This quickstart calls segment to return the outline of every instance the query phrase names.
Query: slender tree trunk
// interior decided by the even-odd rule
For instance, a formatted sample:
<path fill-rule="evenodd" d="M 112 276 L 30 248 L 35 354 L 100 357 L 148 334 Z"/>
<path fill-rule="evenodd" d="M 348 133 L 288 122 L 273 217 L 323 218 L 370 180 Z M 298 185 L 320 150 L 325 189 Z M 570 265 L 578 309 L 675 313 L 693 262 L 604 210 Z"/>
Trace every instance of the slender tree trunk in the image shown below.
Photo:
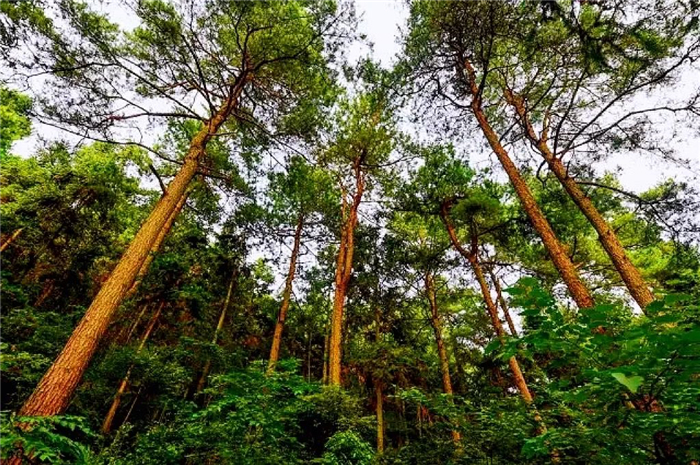
<path fill-rule="evenodd" d="M 19 237 L 23 229 L 24 228 L 19 228 L 8 238 L 0 245 L 0 252 L 4 251 L 7 247 L 13 243 L 13 241 Z"/>
<path fill-rule="evenodd" d="M 377 433 L 377 454 L 383 454 L 384 450 L 384 435 L 385 437 L 384 429 L 383 406 L 383 395 L 381 381 L 377 380 L 375 381 L 376 401 Z"/>
<path fill-rule="evenodd" d="M 438 309 L 435 288 L 435 283 L 434 278 L 431 272 L 427 272 L 425 278 L 425 287 L 427 296 L 429 301 L 430 311 L 430 321 L 433 328 L 437 346 L 443 385 L 443 391 L 450 396 L 454 395 L 449 368 L 449 361 L 446 350 L 442 333 L 442 325 Z M 452 431 L 452 438 L 457 444 L 461 439 L 461 434 L 457 431 Z"/>
<path fill-rule="evenodd" d="M 589 291 L 582 281 L 577 271 L 544 215 L 518 169 L 502 145 L 498 136 L 489 123 L 481 105 L 481 97 L 474 70 L 469 62 L 465 61 L 467 81 L 472 98 L 471 109 L 477 120 L 479 125 L 489 144 L 506 172 L 523 208 L 541 239 L 549 255 L 577 305 L 581 308 L 590 308 L 594 306 L 594 301 Z"/>
<path fill-rule="evenodd" d="M 33 305 L 34 307 L 38 307 L 44 303 L 44 302 L 49 296 L 52 292 L 55 286 L 54 279 L 50 279 L 45 282 L 41 293 L 36 300 Z"/>
<path fill-rule="evenodd" d="M 361 170 L 362 157 L 358 157 L 354 163 L 354 167 L 356 184 L 354 193 L 347 218 L 343 215 L 344 222 L 341 233 L 341 238 L 335 277 L 335 292 L 333 310 L 331 317 L 331 331 L 329 361 L 329 385 L 340 386 L 341 382 L 342 338 L 342 324 L 346 294 L 352 271 L 354 248 L 354 232 L 357 221 L 358 209 L 361 201 L 365 186 L 364 176 Z M 343 199 L 343 214 L 347 206 L 344 194 Z"/>
<path fill-rule="evenodd" d="M 124 394 L 128 388 L 130 376 L 134 366 L 133 363 L 127 371 L 119 386 L 110 408 L 102 424 L 102 432 L 107 435 L 111 430 L 112 424 Z M 164 306 L 165 301 L 162 301 L 153 315 L 142 337 L 136 352 L 138 354 L 142 351 L 155 326 Z"/>
<path fill-rule="evenodd" d="M 328 382 L 328 368 L 329 356 L 330 340 L 327 329 L 324 335 L 324 345 L 323 360 L 323 364 L 322 383 L 325 384 Z"/>
<path fill-rule="evenodd" d="M 376 402 L 377 434 L 377 454 L 383 454 L 384 450 L 384 444 L 385 428 L 383 414 L 383 380 L 379 379 L 379 377 L 373 375 L 375 388 Z M 375 343 L 380 344 L 382 337 L 381 314 L 380 306 L 375 306 Z M 379 293 L 379 287 L 378 282 L 374 292 Z"/>
<path fill-rule="evenodd" d="M 189 187 L 180 199 L 164 225 L 159 232 L 150 252 L 144 261 L 139 270 L 135 280 L 123 298 L 127 299 L 133 296 L 137 291 L 140 284 L 145 277 L 152 262 L 159 251 L 165 239 L 169 233 L 176 219 L 182 210 L 185 204 L 191 190 Z"/>
<path fill-rule="evenodd" d="M 271 375 L 274 371 L 279 358 L 282 336 L 288 310 L 290 305 L 293 283 L 299 251 L 304 222 L 304 216 L 301 212 L 298 217 L 297 222 L 294 239 L 294 243 L 291 256 L 288 274 L 285 285 L 281 307 L 278 316 L 273 338 L 267 371 L 267 375 Z"/>
<path fill-rule="evenodd" d="M 142 308 L 137 317 L 129 329 L 129 330 L 124 341 L 124 345 L 128 344 L 141 319 L 149 307 L 150 303 L 146 303 L 142 305 Z"/>
<path fill-rule="evenodd" d="M 477 279 L 484 300 L 496 334 L 503 345 L 505 337 L 505 332 L 498 316 L 497 308 L 493 301 L 483 270 L 479 262 L 477 252 L 476 234 L 472 234 L 472 248 L 471 252 L 467 251 L 462 245 L 457 236 L 454 227 L 449 218 L 447 210 L 447 206 L 444 203 L 441 210 L 441 217 L 446 227 L 448 234 L 453 245 L 463 257 L 467 259 L 471 265 Z M 514 381 L 521 395 L 527 404 L 531 404 L 533 399 L 518 363 L 514 356 L 509 359 L 509 365 L 513 373 Z"/>
<path fill-rule="evenodd" d="M 589 198 L 582 190 L 576 181 L 568 175 L 568 171 L 561 159 L 554 156 L 548 144 L 546 127 L 541 136 L 537 135 L 528 116 L 523 99 L 508 91 L 505 96 L 509 102 L 515 109 L 520 118 L 528 138 L 542 156 L 552 172 L 573 201 L 597 232 L 599 240 L 610 259 L 629 290 L 632 297 L 640 306 L 643 311 L 655 298 L 636 267 L 632 264 L 616 234 Z"/>
<path fill-rule="evenodd" d="M 487 267 L 492 282 L 496 291 L 497 299 L 504 314 L 505 319 L 508 325 L 510 332 L 513 337 L 518 337 L 518 333 L 515 326 L 510 313 L 509 308 L 502 293 L 502 289 L 498 278 L 490 267 Z"/>
<path fill-rule="evenodd" d="M 131 286 L 153 246 L 161 230 L 176 207 L 197 171 L 200 161 L 204 156 L 207 144 L 226 120 L 237 105 L 248 76 L 244 74 L 233 87 L 229 99 L 192 139 L 189 150 L 179 171 L 137 234 L 108 279 L 104 284 L 67 342 L 64 348 L 18 413 L 23 416 L 49 416 L 61 413 L 68 407 L 70 400 L 103 336 L 113 315 Z"/>
<path fill-rule="evenodd" d="M 238 269 L 236 266 L 231 278 L 224 303 L 212 338 L 211 345 L 216 344 L 220 333 L 223 328 L 227 312 L 233 291 L 238 279 Z M 205 386 L 211 367 L 211 358 L 206 362 L 196 387 L 195 394 L 199 393 Z"/>

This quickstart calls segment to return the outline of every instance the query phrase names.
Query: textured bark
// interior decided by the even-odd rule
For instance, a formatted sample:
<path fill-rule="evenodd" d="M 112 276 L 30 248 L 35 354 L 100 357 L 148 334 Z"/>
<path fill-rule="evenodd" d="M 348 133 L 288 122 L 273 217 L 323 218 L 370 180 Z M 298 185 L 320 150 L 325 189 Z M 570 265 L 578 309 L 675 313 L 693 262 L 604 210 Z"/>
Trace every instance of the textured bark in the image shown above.
<path fill-rule="evenodd" d="M 513 337 L 518 337 L 518 333 L 515 326 L 510 313 L 509 308 L 505 299 L 503 296 L 502 289 L 498 278 L 489 266 L 487 269 L 491 278 L 494 288 L 496 292 L 497 299 L 509 328 L 510 332 Z"/>
<path fill-rule="evenodd" d="M 0 252 L 4 251 L 7 247 L 13 243 L 13 241 L 17 239 L 21 233 L 23 229 L 24 228 L 19 228 L 8 238 L 0 245 Z"/>
<path fill-rule="evenodd" d="M 522 98 L 521 98 L 508 91 L 507 99 L 514 107 L 519 116 L 527 137 L 542 156 L 550 169 L 565 190 L 596 231 L 600 242 L 614 266 L 625 283 L 632 297 L 640 306 L 643 311 L 655 298 L 636 267 L 632 264 L 616 234 L 589 198 L 582 190 L 576 181 L 568 175 L 568 171 L 561 159 L 556 157 L 552 152 L 548 144 L 546 127 L 542 135 L 537 135 L 530 121 Z"/>
<path fill-rule="evenodd" d="M 176 219 L 182 210 L 185 204 L 191 189 L 189 188 L 180 199 L 164 225 L 161 229 L 147 257 L 144 261 L 139 270 L 136 278 L 124 297 L 125 300 L 133 296 L 137 291 L 140 284 L 145 277 L 152 262 L 159 251 L 165 239 L 169 233 Z"/>
<path fill-rule="evenodd" d="M 233 273 L 228 288 L 227 293 L 212 339 L 211 344 L 216 344 L 220 333 L 223 328 L 227 312 L 230 302 L 232 294 L 238 280 L 238 268 L 236 268 Z M 211 359 L 208 359 L 203 369 L 195 390 L 195 394 L 200 392 L 205 386 L 211 367 Z"/>
<path fill-rule="evenodd" d="M 430 311 L 430 321 L 434 332 L 440 364 L 444 393 L 453 396 L 453 390 L 449 368 L 449 360 L 447 354 L 442 332 L 442 324 L 438 309 L 435 288 L 435 282 L 432 273 L 428 272 L 425 277 L 425 290 L 429 301 Z M 456 431 L 451 432 L 454 442 L 459 442 L 461 438 L 460 433 Z"/>
<path fill-rule="evenodd" d="M 207 144 L 236 107 L 247 78 L 244 76 L 234 85 L 229 99 L 192 139 L 188 152 L 179 171 L 168 187 L 166 191 L 140 229 L 108 279 L 104 284 L 67 342 L 63 349 L 19 412 L 22 416 L 49 416 L 61 413 L 68 407 L 72 396 L 89 364 L 116 310 L 134 281 L 162 229 L 184 194 L 190 182 L 196 174 L 200 160 L 204 157 Z"/>
<path fill-rule="evenodd" d="M 293 246 L 288 273 L 283 294 L 283 299 L 277 320 L 273 337 L 267 371 L 267 375 L 272 374 L 279 358 L 282 336 L 288 310 L 290 305 L 293 283 L 299 251 L 304 222 L 304 214 L 299 214 L 296 227 Z"/>
<path fill-rule="evenodd" d="M 335 276 L 335 292 L 333 310 L 331 317 L 331 332 L 329 356 L 329 377 L 328 381 L 330 385 L 341 386 L 342 333 L 342 326 L 345 300 L 352 270 L 354 247 L 354 231 L 357 223 L 359 206 L 361 202 L 365 186 L 365 180 L 361 168 L 363 158 L 359 157 L 354 161 L 355 183 L 355 192 L 352 198 L 352 202 L 349 206 L 349 211 L 345 214 L 348 209 L 346 196 L 343 195 L 343 223 Z"/>
<path fill-rule="evenodd" d="M 108 434 L 111 430 L 112 425 L 123 396 L 129 385 L 129 381 L 134 365 L 131 365 L 121 382 L 109 410 L 104 419 L 101 430 L 104 434 Z M 137 355 L 142 351 L 155 326 L 164 306 L 165 302 L 161 302 L 151 319 L 142 337 L 136 352 Z"/>
<path fill-rule="evenodd" d="M 589 291 L 582 281 L 577 271 L 544 215 L 518 169 L 502 145 L 498 136 L 489 123 L 481 106 L 480 90 L 477 84 L 475 73 L 470 63 L 465 61 L 468 88 L 472 96 L 472 101 L 470 107 L 477 120 L 479 125 L 489 144 L 506 172 L 523 208 L 537 233 L 540 237 L 549 255 L 577 305 L 581 308 L 590 308 L 594 306 L 594 301 Z"/>

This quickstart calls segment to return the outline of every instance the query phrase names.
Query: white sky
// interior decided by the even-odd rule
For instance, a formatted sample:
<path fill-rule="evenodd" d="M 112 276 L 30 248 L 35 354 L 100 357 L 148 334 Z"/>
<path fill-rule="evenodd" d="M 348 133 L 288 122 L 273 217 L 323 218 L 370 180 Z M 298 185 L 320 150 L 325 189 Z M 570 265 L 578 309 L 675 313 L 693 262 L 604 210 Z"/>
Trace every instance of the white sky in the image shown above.
<path fill-rule="evenodd" d="M 599 173 L 608 170 L 617 171 L 622 184 L 626 189 L 637 192 L 643 191 L 670 177 L 696 183 L 700 173 L 700 131 L 689 135 L 686 130 L 685 136 L 674 140 L 674 146 L 681 158 L 693 161 L 693 168 L 689 169 L 676 166 L 643 156 L 613 156 L 597 166 Z M 356 43 L 350 49 L 348 55 L 352 61 L 368 55 L 381 62 L 385 67 L 390 67 L 400 50 L 398 39 L 399 33 L 408 15 L 408 9 L 404 0 L 356 0 L 357 15 L 359 19 L 359 32 L 365 34 L 368 42 L 372 44 L 371 50 L 367 44 Z M 34 136 L 16 144 L 13 150 L 18 154 L 27 156 L 34 152 L 38 142 L 37 136 L 50 140 L 67 136 L 55 129 L 38 125 L 34 129 Z M 107 10 L 117 22 L 126 23 L 126 15 L 114 10 L 114 3 L 103 1 L 98 4 L 103 11 Z M 685 85 L 691 88 L 700 87 L 700 76 L 689 76 Z M 481 166 L 488 162 L 483 155 L 476 155 L 470 160 L 473 166 Z"/>

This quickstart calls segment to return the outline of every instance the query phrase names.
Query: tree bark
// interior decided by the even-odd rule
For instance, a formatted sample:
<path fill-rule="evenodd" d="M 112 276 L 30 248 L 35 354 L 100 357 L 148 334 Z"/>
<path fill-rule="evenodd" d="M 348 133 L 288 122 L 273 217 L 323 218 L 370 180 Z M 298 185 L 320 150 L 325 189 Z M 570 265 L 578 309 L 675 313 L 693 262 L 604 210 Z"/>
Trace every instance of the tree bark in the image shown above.
<path fill-rule="evenodd" d="M 435 288 L 435 281 L 431 272 L 427 272 L 425 278 L 425 288 L 429 303 L 430 309 L 430 319 L 434 334 L 437 346 L 443 385 L 443 390 L 446 395 L 453 396 L 453 390 L 449 368 L 449 361 L 446 350 L 442 333 L 442 324 L 438 309 Z M 457 443 L 461 440 L 461 434 L 457 431 L 452 431 L 452 435 L 453 441 Z"/>
<path fill-rule="evenodd" d="M 518 334 L 510 313 L 509 308 L 502 293 L 502 289 L 498 278 L 493 271 L 491 267 L 487 267 L 490 277 L 496 291 L 497 300 L 502 310 L 512 336 L 517 338 Z"/>
<path fill-rule="evenodd" d="M 145 277 L 152 262 L 159 251 L 165 239 L 169 233 L 176 219 L 182 210 L 190 193 L 190 189 L 188 188 L 176 205 L 175 208 L 164 225 L 161 229 L 148 255 L 141 266 L 133 283 L 123 298 L 127 299 L 133 296 L 137 291 L 140 284 Z"/>
<path fill-rule="evenodd" d="M 223 328 L 227 312 L 233 291 L 236 285 L 238 278 L 238 269 L 236 266 L 231 278 L 224 303 L 212 338 L 211 345 L 216 344 L 220 333 Z M 209 358 L 205 364 L 195 390 L 195 394 L 199 393 L 204 387 L 211 368 L 211 358 Z"/>
<path fill-rule="evenodd" d="M 176 207 L 197 171 L 200 161 L 204 157 L 207 144 L 236 107 L 244 86 L 249 79 L 246 74 L 242 74 L 238 81 L 232 86 L 231 93 L 227 101 L 193 138 L 182 166 L 164 194 L 140 229 L 108 279 L 104 284 L 67 342 L 64 348 L 18 413 L 23 416 L 49 416 L 61 413 L 68 407 L 72 396 L 89 364 L 91 359 L 113 316 L 136 277 L 153 246 L 161 230 Z"/>
<path fill-rule="evenodd" d="M 271 375 L 274 371 L 279 358 L 282 336 L 287 314 L 290 304 L 292 290 L 300 244 L 304 221 L 304 216 L 301 212 L 298 217 L 297 222 L 294 239 L 294 243 L 291 256 L 288 274 L 285 285 L 281 307 L 278 316 L 273 337 L 269 360 L 267 370 L 267 376 Z"/>
<path fill-rule="evenodd" d="M 375 381 L 376 401 L 377 432 L 377 454 L 383 454 L 384 450 L 384 430 L 383 407 L 383 394 L 382 390 L 381 381 Z"/>
<path fill-rule="evenodd" d="M 548 144 L 546 127 L 541 136 L 537 135 L 529 119 L 523 99 L 508 91 L 505 96 L 509 102 L 516 110 L 527 137 L 535 148 L 541 154 L 548 166 L 575 204 L 588 220 L 597 233 L 600 242 L 611 261 L 626 285 L 632 297 L 640 306 L 643 311 L 655 298 L 636 267 L 632 264 L 616 234 L 589 198 L 582 190 L 578 184 L 569 174 L 561 159 L 556 157 L 552 152 Z"/>
<path fill-rule="evenodd" d="M 472 98 L 470 107 L 477 120 L 479 125 L 489 144 L 506 172 L 523 208 L 541 239 L 549 255 L 577 305 L 581 308 L 590 308 L 594 306 L 594 301 L 589 291 L 580 278 L 577 271 L 544 215 L 518 169 L 500 142 L 499 138 L 489 123 L 481 106 L 481 97 L 474 70 L 469 61 L 465 61 L 468 88 Z"/>
<path fill-rule="evenodd" d="M 0 252 L 4 251 L 8 246 L 12 244 L 15 239 L 17 239 L 21 233 L 23 229 L 24 228 L 19 228 L 8 238 L 0 245 Z"/>
<path fill-rule="evenodd" d="M 354 247 L 354 231 L 357 223 L 359 207 L 365 187 L 365 180 L 361 168 L 363 157 L 359 157 L 354 161 L 355 183 L 355 190 L 347 217 L 344 213 L 347 207 L 346 198 L 343 194 L 343 218 L 344 222 L 341 232 L 341 237 L 335 276 L 335 292 L 333 310 L 331 317 L 331 331 L 329 361 L 329 384 L 335 386 L 341 385 L 342 333 L 342 324 L 346 294 L 352 271 Z"/>
<path fill-rule="evenodd" d="M 120 404 L 122 397 L 128 388 L 130 376 L 134 366 L 133 363 L 127 371 L 119 386 L 110 408 L 102 424 L 102 433 L 107 434 L 111 431 L 112 424 Z M 153 315 L 142 337 L 136 352 L 137 355 L 142 351 L 155 326 L 165 304 L 165 301 L 162 301 Z"/>

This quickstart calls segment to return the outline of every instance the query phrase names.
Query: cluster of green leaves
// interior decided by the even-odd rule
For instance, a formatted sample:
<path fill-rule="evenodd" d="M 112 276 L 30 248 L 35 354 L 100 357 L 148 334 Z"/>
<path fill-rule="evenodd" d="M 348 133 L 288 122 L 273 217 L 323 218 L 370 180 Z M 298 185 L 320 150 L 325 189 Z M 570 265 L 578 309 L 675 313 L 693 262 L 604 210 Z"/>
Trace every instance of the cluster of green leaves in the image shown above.
<path fill-rule="evenodd" d="M 699 328 L 700 308 L 692 295 L 670 294 L 650 305 L 643 316 L 632 317 L 625 309 L 614 305 L 601 305 L 576 315 L 566 314 L 535 280 L 523 279 L 510 291 L 532 329 L 519 339 L 511 340 L 503 352 L 503 358 L 518 353 L 536 363 L 537 368 L 539 403 L 549 427 L 547 434 L 529 440 L 524 450 L 525 455 L 545 455 L 554 450 L 574 460 L 595 457 L 596 463 L 639 463 L 653 460 L 655 450 L 661 447 L 659 434 L 681 455 L 676 460 L 687 461 L 698 455 L 697 443 L 700 437 L 698 401 L 700 394 L 696 381 L 700 363 L 700 332 Z"/>
<path fill-rule="evenodd" d="M 94 437 L 95 433 L 90 430 L 86 423 L 84 418 L 67 415 L 48 417 L 22 417 L 2 414 L 0 447 L 2 459 L 9 459 L 12 455 L 13 451 L 22 450 L 40 462 L 56 464 L 83 464 L 88 465 L 94 463 L 94 457 L 91 451 L 84 443 L 88 439 Z"/>

